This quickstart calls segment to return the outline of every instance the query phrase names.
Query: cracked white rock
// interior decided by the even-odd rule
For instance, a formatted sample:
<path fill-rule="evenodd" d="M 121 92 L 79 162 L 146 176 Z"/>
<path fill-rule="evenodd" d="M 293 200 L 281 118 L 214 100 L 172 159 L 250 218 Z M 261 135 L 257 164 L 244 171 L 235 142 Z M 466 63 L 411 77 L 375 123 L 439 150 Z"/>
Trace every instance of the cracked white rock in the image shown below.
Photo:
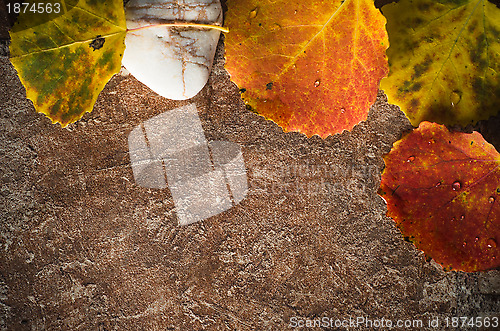
<path fill-rule="evenodd" d="M 128 32 L 125 41 L 126 48 L 121 62 L 134 77 L 163 97 L 176 100 L 183 100 L 191 98 L 197 94 L 206 84 L 211 71 L 216 48 L 221 31 L 186 27 L 173 27 L 159 26 Z M 219 0 L 130 0 L 125 7 L 127 28 L 131 29 L 158 24 L 179 22 L 222 25 L 222 8 Z"/>

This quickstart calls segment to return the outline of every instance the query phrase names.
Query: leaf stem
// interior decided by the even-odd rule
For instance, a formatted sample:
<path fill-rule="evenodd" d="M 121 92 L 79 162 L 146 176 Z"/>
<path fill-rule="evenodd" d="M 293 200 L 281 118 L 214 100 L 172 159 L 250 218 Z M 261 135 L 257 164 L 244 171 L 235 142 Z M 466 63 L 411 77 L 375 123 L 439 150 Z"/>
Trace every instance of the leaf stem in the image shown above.
<path fill-rule="evenodd" d="M 134 31 L 136 31 L 149 28 L 158 27 L 190 27 L 202 29 L 211 29 L 218 30 L 222 32 L 227 33 L 229 32 L 229 29 L 221 26 L 215 25 L 205 24 L 191 23 L 187 23 L 180 22 L 176 23 L 169 23 L 150 25 L 145 26 L 131 29 L 127 29 L 127 32 Z"/>

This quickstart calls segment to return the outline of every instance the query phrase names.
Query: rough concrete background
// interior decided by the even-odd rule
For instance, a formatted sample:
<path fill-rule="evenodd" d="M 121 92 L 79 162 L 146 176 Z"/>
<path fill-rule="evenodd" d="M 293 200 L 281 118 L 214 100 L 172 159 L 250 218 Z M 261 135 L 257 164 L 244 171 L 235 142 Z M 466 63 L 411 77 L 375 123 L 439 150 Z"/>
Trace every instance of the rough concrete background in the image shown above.
<path fill-rule="evenodd" d="M 213 73 L 206 88 L 191 101 L 197 104 L 207 139 L 231 141 L 241 145 L 246 165 L 250 189 L 246 199 L 230 210 L 199 223 L 185 227 L 178 227 L 173 201 L 168 190 L 145 189 L 135 185 L 128 154 L 127 134 L 144 120 L 188 102 L 174 102 L 158 96 L 130 76 L 118 75 L 111 80 L 101 94 L 92 113 L 65 129 L 36 113 L 3 49 L 0 63 L 0 329 L 5 330 L 287 330 L 293 317 L 313 319 L 324 317 L 343 319 L 362 317 L 374 320 L 422 320 L 425 326 L 430 319 L 439 318 L 439 329 L 446 329 L 445 318 L 455 316 L 499 316 L 500 283 L 498 271 L 479 273 L 445 272 L 401 236 L 393 221 L 385 216 L 386 204 L 377 192 L 384 163 L 382 157 L 411 125 L 397 107 L 389 105 L 381 92 L 367 119 L 352 130 L 323 140 L 317 137 L 308 138 L 298 133 L 285 133 L 276 125 L 245 109 L 237 88 L 223 68 L 223 45 L 221 41 L 217 53 Z M 349 330 L 367 329 L 359 325 Z"/>

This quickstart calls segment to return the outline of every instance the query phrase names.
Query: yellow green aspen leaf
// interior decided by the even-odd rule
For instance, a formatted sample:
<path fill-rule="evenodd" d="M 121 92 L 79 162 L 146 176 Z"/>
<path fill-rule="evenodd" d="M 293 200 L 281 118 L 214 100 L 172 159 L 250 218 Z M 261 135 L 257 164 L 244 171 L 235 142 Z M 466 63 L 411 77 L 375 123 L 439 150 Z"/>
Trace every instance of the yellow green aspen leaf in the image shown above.
<path fill-rule="evenodd" d="M 389 102 L 400 106 L 415 127 L 424 120 L 449 125 L 459 124 L 463 126 L 488 118 L 498 113 L 500 101 L 500 10 L 493 4 L 485 0 L 402 0 L 397 3 L 384 6 L 382 10 L 388 21 L 387 28 L 389 36 L 390 46 L 387 52 L 390 72 L 388 77 L 382 80 L 381 87 L 388 96 Z"/>
<path fill-rule="evenodd" d="M 19 14 L 18 20 L 11 31 L 10 59 L 26 89 L 27 96 L 33 103 L 37 111 L 45 114 L 55 123 L 60 123 L 63 127 L 81 118 L 85 112 L 91 112 L 99 94 L 111 77 L 120 70 L 126 32 L 125 14 L 122 0 L 81 0 L 33 1 L 29 0 L 19 7 L 11 6 L 10 10 Z"/>

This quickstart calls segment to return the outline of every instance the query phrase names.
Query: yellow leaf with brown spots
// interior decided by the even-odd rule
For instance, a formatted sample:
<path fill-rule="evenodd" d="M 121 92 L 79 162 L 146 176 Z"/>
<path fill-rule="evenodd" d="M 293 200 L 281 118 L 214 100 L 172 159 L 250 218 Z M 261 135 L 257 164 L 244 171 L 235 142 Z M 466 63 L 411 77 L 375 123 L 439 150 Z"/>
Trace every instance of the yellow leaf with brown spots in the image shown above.
<path fill-rule="evenodd" d="M 120 70 L 126 31 L 125 17 L 122 1 L 75 0 L 59 1 L 22 1 L 30 4 L 25 14 L 22 9 L 17 21 L 11 32 L 10 59 L 26 89 L 27 98 L 32 101 L 37 111 L 46 114 L 54 123 L 59 122 L 63 127 L 81 118 L 85 112 L 91 112 L 100 92 L 111 77 Z M 44 13 L 36 6 L 37 13 L 30 11 L 32 4 L 45 3 Z M 47 3 L 51 3 L 52 13 L 46 14 Z"/>
<path fill-rule="evenodd" d="M 389 76 L 381 81 L 381 87 L 388 96 L 389 102 L 400 106 L 415 127 L 424 120 L 450 125 L 459 124 L 464 126 L 487 118 L 498 113 L 500 101 L 500 10 L 494 5 L 485 0 L 402 0 L 397 3 L 384 6 L 382 10 L 388 21 L 387 28 L 389 36 L 390 46 L 387 52 L 390 71 Z"/>

